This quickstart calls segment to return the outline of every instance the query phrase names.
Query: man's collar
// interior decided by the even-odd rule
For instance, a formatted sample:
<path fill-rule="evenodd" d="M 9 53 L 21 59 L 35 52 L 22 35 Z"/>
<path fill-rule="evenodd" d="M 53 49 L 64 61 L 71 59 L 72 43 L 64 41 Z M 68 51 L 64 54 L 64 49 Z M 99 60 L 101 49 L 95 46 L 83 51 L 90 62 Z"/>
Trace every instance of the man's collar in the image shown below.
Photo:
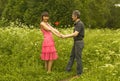
<path fill-rule="evenodd" d="M 80 20 L 81 19 L 77 19 L 74 23 L 75 26 Z"/>

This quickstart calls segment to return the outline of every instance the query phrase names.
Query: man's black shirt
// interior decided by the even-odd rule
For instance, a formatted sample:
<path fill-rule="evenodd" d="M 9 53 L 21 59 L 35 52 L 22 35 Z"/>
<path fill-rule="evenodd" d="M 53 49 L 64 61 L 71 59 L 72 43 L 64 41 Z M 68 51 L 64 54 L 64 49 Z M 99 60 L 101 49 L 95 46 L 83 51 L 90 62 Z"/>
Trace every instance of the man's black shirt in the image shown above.
<path fill-rule="evenodd" d="M 79 20 L 80 21 L 75 22 L 74 25 L 74 32 L 77 31 L 80 33 L 75 37 L 74 38 L 75 41 L 82 40 L 83 40 L 84 36 L 84 26 L 83 22 Z"/>

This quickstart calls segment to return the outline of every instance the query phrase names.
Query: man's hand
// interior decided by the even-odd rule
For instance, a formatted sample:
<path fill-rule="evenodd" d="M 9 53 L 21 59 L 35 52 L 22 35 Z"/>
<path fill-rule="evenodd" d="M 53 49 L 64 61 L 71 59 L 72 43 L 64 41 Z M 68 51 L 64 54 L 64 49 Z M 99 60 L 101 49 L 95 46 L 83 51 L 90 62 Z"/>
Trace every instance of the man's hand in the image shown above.
<path fill-rule="evenodd" d="M 64 35 L 62 33 L 62 38 L 66 38 L 75 37 L 80 33 L 77 31 L 73 32 L 75 33 Z"/>

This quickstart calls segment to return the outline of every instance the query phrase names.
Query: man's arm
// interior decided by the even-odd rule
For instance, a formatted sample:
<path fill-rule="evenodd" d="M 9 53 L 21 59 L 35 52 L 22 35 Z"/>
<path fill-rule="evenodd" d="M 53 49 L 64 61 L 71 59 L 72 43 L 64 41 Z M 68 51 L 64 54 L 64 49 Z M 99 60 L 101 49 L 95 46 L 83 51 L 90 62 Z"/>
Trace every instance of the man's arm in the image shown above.
<path fill-rule="evenodd" d="M 61 36 L 64 38 L 76 37 L 79 33 L 80 32 L 76 31 L 75 32 L 71 34 Z"/>

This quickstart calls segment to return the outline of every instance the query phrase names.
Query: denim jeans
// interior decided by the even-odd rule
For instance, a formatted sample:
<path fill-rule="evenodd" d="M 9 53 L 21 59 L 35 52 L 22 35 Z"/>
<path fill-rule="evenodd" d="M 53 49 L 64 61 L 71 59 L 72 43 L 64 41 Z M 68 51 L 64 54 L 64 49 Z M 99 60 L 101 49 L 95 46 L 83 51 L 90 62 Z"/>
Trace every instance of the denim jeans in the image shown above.
<path fill-rule="evenodd" d="M 84 41 L 82 40 L 78 41 L 74 41 L 74 45 L 73 45 L 71 53 L 70 58 L 67 65 L 66 70 L 69 71 L 71 70 L 73 64 L 75 59 L 76 59 L 77 65 L 77 75 L 80 75 L 82 72 L 83 67 L 82 66 L 82 51 L 84 47 Z"/>

